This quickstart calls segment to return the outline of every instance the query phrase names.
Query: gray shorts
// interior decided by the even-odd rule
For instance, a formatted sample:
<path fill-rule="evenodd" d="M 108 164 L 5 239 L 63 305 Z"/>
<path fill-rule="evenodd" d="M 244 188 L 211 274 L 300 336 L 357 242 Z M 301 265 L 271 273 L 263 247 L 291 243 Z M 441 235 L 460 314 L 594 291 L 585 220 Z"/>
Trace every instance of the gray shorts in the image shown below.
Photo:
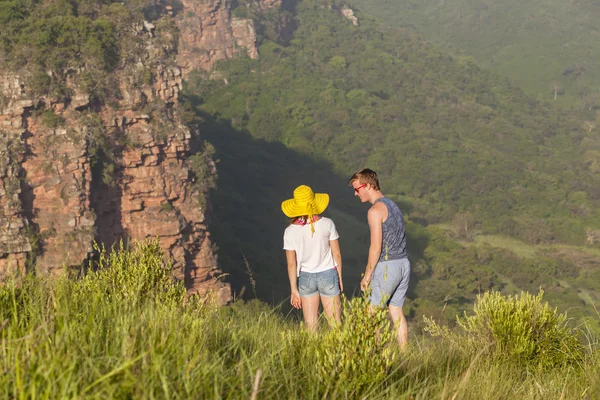
<path fill-rule="evenodd" d="M 299 293 L 301 297 L 308 297 L 319 294 L 323 297 L 332 297 L 339 296 L 341 293 L 337 269 L 333 268 L 322 272 L 312 273 L 301 271 L 298 280 Z"/>
<path fill-rule="evenodd" d="M 385 306 L 389 305 L 403 307 L 410 279 L 410 263 L 407 257 L 399 260 L 380 261 L 376 266 L 372 276 L 370 301 L 372 305 L 379 306 Z"/>

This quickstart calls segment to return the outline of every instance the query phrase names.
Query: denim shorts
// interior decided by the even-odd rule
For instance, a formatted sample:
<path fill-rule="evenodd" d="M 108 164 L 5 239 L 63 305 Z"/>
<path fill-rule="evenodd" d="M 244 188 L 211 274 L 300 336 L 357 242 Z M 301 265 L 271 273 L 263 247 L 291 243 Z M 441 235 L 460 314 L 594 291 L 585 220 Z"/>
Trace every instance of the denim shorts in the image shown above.
<path fill-rule="evenodd" d="M 341 294 L 337 270 L 335 268 L 324 271 L 315 273 L 310 273 L 301 271 L 299 277 L 298 282 L 299 292 L 301 297 L 309 297 L 319 293 L 323 297 L 333 297 Z"/>
<path fill-rule="evenodd" d="M 370 301 L 372 305 L 379 306 L 385 306 L 389 305 L 403 307 L 410 279 L 410 263 L 407 257 L 399 260 L 380 261 L 376 266 L 372 276 Z"/>

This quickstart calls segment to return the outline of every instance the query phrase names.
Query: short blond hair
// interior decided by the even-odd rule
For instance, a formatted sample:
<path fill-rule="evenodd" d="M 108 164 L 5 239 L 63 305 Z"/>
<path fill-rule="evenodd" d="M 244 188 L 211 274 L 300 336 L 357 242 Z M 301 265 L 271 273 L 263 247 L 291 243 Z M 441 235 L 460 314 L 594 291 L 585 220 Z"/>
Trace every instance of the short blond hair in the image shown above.
<path fill-rule="evenodd" d="M 349 180 L 349 184 L 351 184 L 355 181 L 359 181 L 359 183 L 364 184 L 368 184 L 376 190 L 381 191 L 378 178 L 376 172 L 368 168 L 364 168 L 354 173 Z"/>

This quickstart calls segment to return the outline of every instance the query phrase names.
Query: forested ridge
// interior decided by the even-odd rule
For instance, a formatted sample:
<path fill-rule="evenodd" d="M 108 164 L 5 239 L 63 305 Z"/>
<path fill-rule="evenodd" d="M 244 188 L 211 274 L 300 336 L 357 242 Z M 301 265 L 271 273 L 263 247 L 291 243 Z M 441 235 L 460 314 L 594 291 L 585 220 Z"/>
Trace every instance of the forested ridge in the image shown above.
<path fill-rule="evenodd" d="M 585 244 L 587 230 L 600 229 L 600 189 L 598 173 L 600 142 L 596 134 L 583 129 L 584 113 L 561 109 L 535 99 L 505 79 L 479 67 L 469 58 L 453 58 L 426 41 L 405 31 L 380 31 L 375 21 L 363 15 L 358 27 L 317 3 L 299 2 L 296 13 L 298 27 L 289 45 L 267 36 L 261 41 L 261 60 L 241 59 L 219 65 L 218 72 L 225 78 L 202 82 L 200 110 L 231 121 L 234 127 L 248 130 L 254 137 L 282 143 L 292 149 L 332 163 L 336 171 L 346 173 L 368 164 L 381 173 L 385 193 L 397 196 L 411 203 L 413 216 L 429 223 L 450 220 L 460 213 L 473 214 L 473 224 L 487 232 L 513 235 L 531 243 L 550 242 Z"/>
<path fill-rule="evenodd" d="M 260 60 L 241 58 L 218 64 L 210 79 L 201 74 L 189 80 L 185 94 L 186 117 L 215 146 L 219 172 L 219 187 L 213 194 L 214 205 L 213 234 L 219 246 L 220 261 L 230 273 L 236 289 L 276 303 L 287 295 L 287 281 L 280 238 L 286 223 L 278 208 L 281 201 L 290 196 L 295 185 L 306 183 L 333 195 L 329 213 L 339 225 L 348 293 L 352 293 L 364 268 L 368 239 L 364 205 L 358 205 L 345 181 L 357 169 L 368 165 L 380 173 L 383 192 L 399 202 L 408 215 L 409 251 L 414 270 L 408 312 L 418 321 L 423 314 L 443 314 L 451 322 L 455 313 L 470 306 L 476 294 L 494 287 L 508 293 L 545 288 L 551 303 L 582 317 L 594 313 L 590 303 L 597 298 L 597 262 L 581 253 L 572 254 L 544 246 L 567 244 L 596 247 L 594 236 L 599 227 L 599 191 L 596 155 L 600 145 L 596 135 L 581 127 L 587 113 L 538 101 L 505 78 L 477 66 L 472 58 L 454 57 L 407 30 L 381 29 L 379 22 L 359 12 L 359 27 L 341 15 L 342 4 L 307 0 L 282 10 L 260 11 L 243 5 L 233 13 L 254 18 L 259 32 Z M 518 255 L 506 249 L 468 244 L 479 234 L 511 235 L 528 244 L 542 246 L 533 256 Z M 449 232 L 435 226 L 451 227 Z"/>
<path fill-rule="evenodd" d="M 353 3 L 369 14 L 379 17 L 391 26 L 408 28 L 443 46 L 449 51 L 473 56 L 480 64 L 516 81 L 537 97 L 565 104 L 575 104 L 589 108 L 598 108 L 600 99 L 600 70 L 597 62 L 600 52 L 597 21 L 600 15 L 600 7 L 598 2 L 587 0 L 566 1 L 554 0 L 479 0 L 475 1 L 459 0 L 357 0 Z"/>

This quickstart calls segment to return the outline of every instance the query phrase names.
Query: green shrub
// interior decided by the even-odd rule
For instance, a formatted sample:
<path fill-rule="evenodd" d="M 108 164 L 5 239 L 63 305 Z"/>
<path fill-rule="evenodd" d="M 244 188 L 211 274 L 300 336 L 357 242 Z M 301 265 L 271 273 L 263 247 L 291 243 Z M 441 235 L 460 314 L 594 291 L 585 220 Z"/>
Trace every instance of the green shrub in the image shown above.
<path fill-rule="evenodd" d="M 40 119 L 43 125 L 49 128 L 56 128 L 65 125 L 65 120 L 61 116 L 56 114 L 52 109 L 47 109 L 49 110 L 44 110 L 39 113 Z"/>
<path fill-rule="evenodd" d="M 526 366 L 547 369 L 559 366 L 579 363 L 583 356 L 583 348 L 577 336 L 580 331 L 570 329 L 567 325 L 567 318 L 565 314 L 560 314 L 546 303 L 542 301 L 543 292 L 541 291 L 535 296 L 525 292 L 518 295 L 505 297 L 494 290 L 479 296 L 471 316 L 457 317 L 458 325 L 467 335 L 453 333 L 446 327 L 441 326 L 431 319 L 425 317 L 426 330 L 434 336 L 438 336 L 470 352 L 485 352 L 499 359 Z"/>
<path fill-rule="evenodd" d="M 360 393 L 366 387 L 380 384 L 387 375 L 396 357 L 394 334 L 387 316 L 387 310 L 382 308 L 371 311 L 369 302 L 367 297 L 354 298 L 350 301 L 343 297 L 342 314 L 343 324 L 322 334 L 319 342 L 315 348 L 315 353 L 319 368 L 318 372 L 321 382 L 328 383 L 334 376 L 336 388 L 349 394 L 354 393 Z"/>
<path fill-rule="evenodd" d="M 92 297 L 96 295 L 109 299 L 113 298 L 119 301 L 125 300 L 128 305 L 136 305 L 152 301 L 160 302 L 162 304 L 181 304 L 184 298 L 185 289 L 182 282 L 175 282 L 172 273 L 172 266 L 165 262 L 159 241 L 157 239 L 134 244 L 132 249 L 125 249 L 122 241 L 119 248 L 108 253 L 103 248 L 95 247 L 100 253 L 97 269 L 87 274 L 78 287 L 79 296 Z"/>
<path fill-rule="evenodd" d="M 204 207 L 206 203 L 206 193 L 212 189 L 216 188 L 216 182 L 218 178 L 213 161 L 215 150 L 212 144 L 204 142 L 200 151 L 192 155 L 188 159 L 188 165 L 194 176 L 194 188 L 200 195 L 198 199 L 200 206 Z"/>

